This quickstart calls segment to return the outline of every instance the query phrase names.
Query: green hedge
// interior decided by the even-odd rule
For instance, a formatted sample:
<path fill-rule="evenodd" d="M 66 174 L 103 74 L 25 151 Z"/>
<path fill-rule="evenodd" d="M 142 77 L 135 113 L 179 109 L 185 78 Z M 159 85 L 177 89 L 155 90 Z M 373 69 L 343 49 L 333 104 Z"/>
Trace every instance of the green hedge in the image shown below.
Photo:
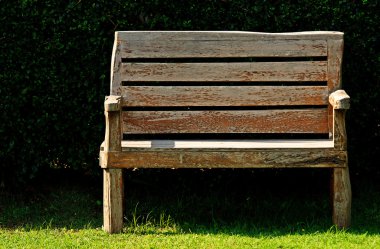
<path fill-rule="evenodd" d="M 352 108 L 348 114 L 348 124 L 350 163 L 352 170 L 357 174 L 362 172 L 379 173 L 379 146 L 380 113 L 378 101 L 380 93 L 379 72 L 380 65 L 378 1 L 328 1 L 262 1 L 232 0 L 184 1 L 139 1 L 133 0 L 95 1 L 53 1 L 53 0 L 0 1 L 0 83 L 0 113 L 1 117 L 0 128 L 0 182 L 2 186 L 10 186 L 27 180 L 44 168 L 54 167 L 79 169 L 90 173 L 99 172 L 97 165 L 98 149 L 104 134 L 104 122 L 102 108 L 104 95 L 108 94 L 110 62 L 114 30 L 239 30 L 271 32 L 318 30 L 335 30 L 345 32 L 345 50 L 343 76 L 344 87 L 352 97 Z"/>

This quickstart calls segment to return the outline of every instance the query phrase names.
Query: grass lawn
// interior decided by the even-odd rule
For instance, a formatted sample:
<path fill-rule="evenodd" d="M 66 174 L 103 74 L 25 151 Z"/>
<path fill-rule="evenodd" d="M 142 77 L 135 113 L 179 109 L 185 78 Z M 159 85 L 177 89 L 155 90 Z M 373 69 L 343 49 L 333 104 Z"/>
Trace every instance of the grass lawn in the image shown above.
<path fill-rule="evenodd" d="M 22 191 L 22 195 L 1 193 L 0 206 L 0 248 L 380 248 L 380 185 L 357 178 L 352 179 L 353 195 L 352 227 L 345 231 L 337 230 L 331 225 L 329 203 L 328 174 L 327 170 L 292 170 L 288 171 L 268 170 L 264 171 L 238 170 L 220 170 L 198 171 L 190 170 L 164 171 L 128 171 L 126 178 L 126 201 L 125 224 L 123 234 L 109 235 L 101 230 L 102 220 L 102 184 L 100 178 L 90 180 L 73 175 L 57 173 L 37 179 L 35 184 Z"/>

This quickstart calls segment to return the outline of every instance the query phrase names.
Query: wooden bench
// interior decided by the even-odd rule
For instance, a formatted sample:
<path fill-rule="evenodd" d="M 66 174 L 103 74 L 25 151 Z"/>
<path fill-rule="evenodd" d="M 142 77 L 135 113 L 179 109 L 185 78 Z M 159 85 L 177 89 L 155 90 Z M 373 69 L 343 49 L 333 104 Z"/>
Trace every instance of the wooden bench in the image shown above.
<path fill-rule="evenodd" d="M 127 32 L 116 32 L 112 58 L 110 95 L 105 100 L 106 131 L 100 154 L 100 165 L 104 170 L 104 230 L 112 233 L 121 231 L 123 224 L 123 168 L 332 168 L 332 180 L 333 223 L 342 228 L 350 226 L 351 191 L 347 161 L 347 151 L 345 125 L 345 112 L 349 107 L 349 97 L 341 87 L 341 67 L 343 47 L 343 33 L 337 32 L 264 33 L 246 32 L 160 32 L 131 31 Z"/>

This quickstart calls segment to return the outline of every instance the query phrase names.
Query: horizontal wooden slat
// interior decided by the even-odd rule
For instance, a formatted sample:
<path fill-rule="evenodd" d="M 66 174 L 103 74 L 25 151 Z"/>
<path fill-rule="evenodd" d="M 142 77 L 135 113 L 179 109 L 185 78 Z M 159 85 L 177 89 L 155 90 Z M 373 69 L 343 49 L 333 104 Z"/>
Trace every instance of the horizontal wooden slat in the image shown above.
<path fill-rule="evenodd" d="M 263 81 L 326 81 L 327 61 L 297 61 L 293 62 L 269 62 L 235 63 L 122 63 L 121 75 L 122 81 L 194 81 L 192 82 L 201 81 Z"/>
<path fill-rule="evenodd" d="M 124 133 L 152 134 L 157 133 L 328 133 L 327 122 L 327 108 L 325 109 L 301 109 L 279 110 L 244 110 L 216 111 L 123 111 L 123 129 Z"/>
<path fill-rule="evenodd" d="M 156 149 L 163 148 L 172 148 L 176 149 L 181 148 L 207 149 L 224 148 L 222 149 L 253 148 L 259 149 L 267 148 L 283 148 L 334 148 L 334 141 L 330 139 L 313 139 L 309 140 L 299 139 L 288 139 L 268 140 L 262 139 L 264 140 L 134 140 L 130 140 L 122 141 L 122 150 L 126 151 L 131 150 L 138 148 L 152 148 Z"/>
<path fill-rule="evenodd" d="M 328 93 L 327 86 L 126 86 L 122 88 L 123 106 L 135 107 L 146 106 L 154 107 L 161 106 L 267 106 L 290 105 L 328 105 L 327 99 Z"/>
<path fill-rule="evenodd" d="M 134 40 L 127 38 L 126 43 L 122 45 L 121 56 L 125 58 L 200 58 L 257 57 L 302 57 L 327 56 L 327 40 L 242 40 L 238 37 L 233 40 L 198 40 L 194 39 L 182 40 L 177 40 L 162 36 L 158 39 L 147 39 L 143 38 Z"/>
<path fill-rule="evenodd" d="M 105 168 L 165 168 L 286 168 L 309 167 L 340 167 L 344 166 L 347 158 L 347 152 L 343 151 L 327 149 L 313 149 L 263 150 L 218 151 L 192 150 L 185 149 L 181 150 L 177 149 L 173 150 L 168 149 L 156 151 L 152 150 L 142 151 L 114 152 L 108 153 L 100 151 L 100 165 Z"/>
<path fill-rule="evenodd" d="M 263 40 L 316 40 L 339 39 L 343 38 L 343 32 L 327 31 L 311 31 L 305 32 L 271 33 L 256 32 L 234 31 L 120 31 L 115 33 L 118 41 L 129 41 L 162 40 L 184 41 L 189 40 L 212 41 L 231 41 L 238 40 L 242 41 Z"/>

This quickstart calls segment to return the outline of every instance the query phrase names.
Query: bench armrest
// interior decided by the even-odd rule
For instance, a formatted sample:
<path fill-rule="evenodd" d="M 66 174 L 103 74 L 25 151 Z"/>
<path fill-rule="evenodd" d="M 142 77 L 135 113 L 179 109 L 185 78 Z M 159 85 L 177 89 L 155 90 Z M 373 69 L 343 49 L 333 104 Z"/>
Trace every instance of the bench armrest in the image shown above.
<path fill-rule="evenodd" d="M 105 111 L 109 112 L 120 111 L 121 107 L 120 100 L 121 102 L 121 96 L 111 95 L 112 96 L 107 96 L 105 97 L 104 106 Z"/>
<path fill-rule="evenodd" d="M 330 94 L 329 99 L 329 103 L 332 105 L 333 109 L 343 109 L 345 110 L 350 108 L 350 98 L 348 94 L 343 90 L 338 90 Z"/>
<path fill-rule="evenodd" d="M 105 128 L 105 139 L 102 145 L 104 152 L 113 151 L 121 151 L 121 139 L 122 135 L 121 128 L 121 96 L 110 95 L 112 96 L 106 96 L 104 103 L 105 115 L 105 119 L 106 123 Z"/>
<path fill-rule="evenodd" d="M 333 130 L 334 144 L 334 148 L 338 150 L 347 150 L 347 140 L 345 124 L 345 118 L 346 110 L 350 108 L 350 98 L 347 93 L 343 90 L 338 90 L 330 94 L 329 98 L 329 102 L 334 110 L 333 113 L 333 124 L 334 122 Z"/>

